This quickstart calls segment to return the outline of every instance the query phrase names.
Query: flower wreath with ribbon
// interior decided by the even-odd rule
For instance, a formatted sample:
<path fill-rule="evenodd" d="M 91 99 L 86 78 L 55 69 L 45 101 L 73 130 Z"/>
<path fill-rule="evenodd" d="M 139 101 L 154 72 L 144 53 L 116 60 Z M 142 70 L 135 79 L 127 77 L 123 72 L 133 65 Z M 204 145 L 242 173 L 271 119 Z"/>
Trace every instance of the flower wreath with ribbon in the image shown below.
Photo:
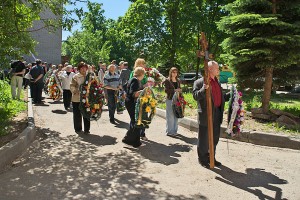
<path fill-rule="evenodd" d="M 99 83 L 97 78 L 94 73 L 88 73 L 83 84 L 81 85 L 80 86 L 80 101 L 79 108 L 84 118 L 85 118 L 91 121 L 100 119 L 102 112 L 102 107 L 104 103 L 104 93 L 103 89 L 102 84 Z"/>
<path fill-rule="evenodd" d="M 161 83 L 165 78 L 156 68 L 144 68 L 145 70 L 145 74 L 148 78 L 148 81 L 152 81 L 157 84 Z"/>
<path fill-rule="evenodd" d="M 125 91 L 121 90 L 117 90 L 119 91 L 116 91 L 115 95 L 116 103 L 117 112 L 124 111 L 125 109 L 125 103 L 126 95 Z"/>
<path fill-rule="evenodd" d="M 61 87 L 61 83 L 57 77 L 56 74 L 52 74 L 50 78 L 49 77 L 48 90 L 49 97 L 53 99 L 54 100 L 59 100 L 61 98 L 63 91 Z"/>
<path fill-rule="evenodd" d="M 152 89 L 150 88 L 152 87 L 145 87 L 138 97 L 135 108 L 135 116 L 136 122 L 135 127 L 142 128 L 149 128 L 149 124 L 150 124 L 156 112 L 157 101 L 154 94 Z"/>
<path fill-rule="evenodd" d="M 177 119 L 178 118 L 183 118 L 184 116 L 185 107 L 187 104 L 188 103 L 184 100 L 184 96 L 179 92 L 175 92 L 172 98 L 172 108 L 173 112 Z"/>
<path fill-rule="evenodd" d="M 241 126 L 243 124 L 244 120 L 244 114 L 245 112 L 243 108 L 242 93 L 238 91 L 237 90 L 235 86 L 233 85 L 231 89 L 230 96 L 228 112 L 228 125 L 226 131 L 227 134 L 232 137 L 240 134 Z"/>

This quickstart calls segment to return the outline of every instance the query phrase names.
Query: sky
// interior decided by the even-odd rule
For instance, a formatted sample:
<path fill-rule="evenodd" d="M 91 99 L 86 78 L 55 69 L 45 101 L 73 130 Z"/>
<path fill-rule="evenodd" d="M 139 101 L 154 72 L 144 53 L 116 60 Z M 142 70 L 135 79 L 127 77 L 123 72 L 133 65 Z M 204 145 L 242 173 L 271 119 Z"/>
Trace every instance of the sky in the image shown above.
<path fill-rule="evenodd" d="M 105 12 L 104 11 L 104 15 L 107 19 L 110 18 L 115 20 L 120 16 L 124 16 L 129 7 L 131 3 L 127 0 L 91 0 L 91 2 L 103 3 L 102 4 L 104 5 L 102 7 Z M 68 36 L 72 35 L 72 33 L 68 31 L 62 31 L 62 40 L 66 40 Z M 77 7 L 81 7 L 80 6 L 84 8 L 84 11 L 88 11 L 87 10 L 84 3 L 77 3 Z M 72 32 L 78 29 L 80 29 L 81 25 L 82 24 L 77 24 L 72 28 Z"/>

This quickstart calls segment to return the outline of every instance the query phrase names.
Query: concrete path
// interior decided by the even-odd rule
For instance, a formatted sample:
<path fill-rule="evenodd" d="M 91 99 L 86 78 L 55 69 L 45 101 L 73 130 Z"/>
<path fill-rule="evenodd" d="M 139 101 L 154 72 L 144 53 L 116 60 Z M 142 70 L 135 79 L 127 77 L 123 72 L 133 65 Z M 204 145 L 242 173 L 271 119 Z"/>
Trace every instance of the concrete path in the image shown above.
<path fill-rule="evenodd" d="M 260 146 L 246 143 L 221 139 L 217 149 L 217 159 L 223 163 L 222 167 L 209 170 L 202 167 L 198 164 L 196 150 L 197 134 L 181 127 L 179 129 L 180 136 L 173 138 L 165 136 L 165 120 L 157 116 L 146 133 L 149 140 L 143 143 L 146 144 L 138 149 L 126 146 L 121 141 L 126 132 L 129 120 L 127 112 L 121 115 L 116 115 L 118 125 L 113 125 L 109 123 L 107 110 L 103 112 L 102 118 L 97 122 L 91 122 L 91 135 L 76 135 L 73 129 L 72 113 L 63 110 L 63 104 L 54 102 L 49 99 L 45 99 L 45 106 L 34 106 L 37 131 L 40 136 L 33 144 L 29 151 L 25 152 L 23 156 L 14 163 L 13 167 L 0 174 L 0 200 L 25 199 L 23 200 L 46 199 L 158 199 L 294 199 L 300 199 L 299 185 L 300 181 L 300 151 Z"/>

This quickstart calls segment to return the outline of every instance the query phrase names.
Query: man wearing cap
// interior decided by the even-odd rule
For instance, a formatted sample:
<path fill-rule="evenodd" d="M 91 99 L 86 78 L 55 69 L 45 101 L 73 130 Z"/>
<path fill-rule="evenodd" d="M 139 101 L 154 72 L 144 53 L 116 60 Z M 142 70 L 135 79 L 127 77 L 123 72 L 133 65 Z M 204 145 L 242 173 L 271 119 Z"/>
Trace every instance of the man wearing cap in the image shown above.
<path fill-rule="evenodd" d="M 76 73 L 72 72 L 72 65 L 67 65 L 65 69 L 65 71 L 61 71 L 58 76 L 61 80 L 63 92 L 63 101 L 65 110 L 68 110 L 70 107 L 71 102 L 72 94 L 70 90 L 70 84 L 72 80 L 72 79 L 75 74 Z"/>
<path fill-rule="evenodd" d="M 117 69 L 117 73 L 120 74 L 122 69 L 124 68 L 124 61 L 120 61 L 119 64 L 118 68 Z"/>
<path fill-rule="evenodd" d="M 128 62 L 124 62 L 123 65 L 123 70 L 122 68 L 120 76 L 121 82 L 121 83 L 123 86 L 126 82 L 127 81 L 128 81 L 130 76 L 131 70 L 128 69 Z"/>
<path fill-rule="evenodd" d="M 108 89 L 107 90 L 108 98 L 108 105 L 110 122 L 113 124 L 115 124 L 115 120 L 114 115 L 116 108 L 116 101 L 115 96 L 117 91 L 122 88 L 121 85 L 120 78 L 119 74 L 116 73 L 116 69 L 115 65 L 111 64 L 108 68 L 108 73 L 105 74 L 104 79 L 104 88 Z"/>
<path fill-rule="evenodd" d="M 98 64 L 99 68 L 98 75 L 99 82 L 102 84 L 104 84 L 104 76 L 106 72 L 106 63 L 103 63 L 101 60 Z M 105 104 L 106 105 L 108 104 L 107 93 L 107 89 L 104 88 L 104 92 Z"/>

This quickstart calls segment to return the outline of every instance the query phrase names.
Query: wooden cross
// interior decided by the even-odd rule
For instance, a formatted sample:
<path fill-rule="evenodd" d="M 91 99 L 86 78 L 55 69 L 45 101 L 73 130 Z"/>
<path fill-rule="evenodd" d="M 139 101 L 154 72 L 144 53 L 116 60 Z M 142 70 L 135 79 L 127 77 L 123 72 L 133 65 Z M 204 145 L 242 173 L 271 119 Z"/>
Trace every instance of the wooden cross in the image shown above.
<path fill-rule="evenodd" d="M 205 34 L 204 32 L 201 32 L 201 38 L 199 41 L 201 48 L 202 51 L 198 50 L 197 52 L 197 56 L 200 57 L 204 57 L 204 68 L 205 72 L 204 79 L 205 84 L 209 86 L 206 90 L 207 111 L 208 131 L 208 142 L 209 146 L 210 164 L 210 168 L 214 168 L 215 164 L 214 159 L 214 149 L 213 134 L 213 130 L 212 111 L 212 107 L 211 92 L 211 88 L 209 79 L 208 66 L 208 62 L 210 58 L 213 58 L 213 54 L 209 54 L 208 50 L 208 43 L 206 39 Z"/>

